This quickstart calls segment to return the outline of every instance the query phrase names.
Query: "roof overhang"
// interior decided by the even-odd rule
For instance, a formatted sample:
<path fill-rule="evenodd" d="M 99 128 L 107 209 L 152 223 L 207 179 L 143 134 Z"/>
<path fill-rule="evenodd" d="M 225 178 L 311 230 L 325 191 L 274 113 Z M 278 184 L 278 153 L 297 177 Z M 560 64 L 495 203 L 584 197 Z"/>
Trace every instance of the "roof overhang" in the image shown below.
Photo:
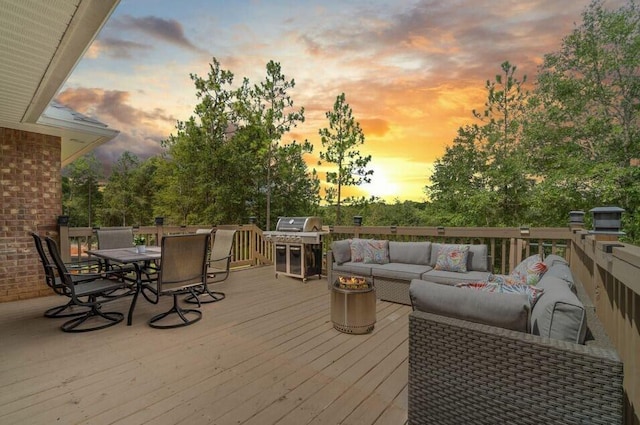
<path fill-rule="evenodd" d="M 121 0 L 59 0 L 52 2 L 37 0 L 3 0 L 0 4 L 0 99 L 0 126 L 62 137 L 62 166 L 117 136 L 118 132 L 101 125 L 79 122 L 74 118 L 70 123 L 50 109 L 51 102 Z"/>

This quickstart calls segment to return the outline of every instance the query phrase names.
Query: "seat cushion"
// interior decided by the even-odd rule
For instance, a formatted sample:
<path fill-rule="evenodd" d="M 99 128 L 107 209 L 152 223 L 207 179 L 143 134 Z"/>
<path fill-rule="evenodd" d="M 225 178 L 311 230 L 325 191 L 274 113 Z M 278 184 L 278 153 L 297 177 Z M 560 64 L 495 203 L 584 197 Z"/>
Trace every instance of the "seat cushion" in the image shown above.
<path fill-rule="evenodd" d="M 430 265 L 431 255 L 431 242 L 403 242 L 389 241 L 389 255 L 390 263 L 399 263 L 423 265 Z"/>
<path fill-rule="evenodd" d="M 409 289 L 410 297 L 413 305 L 416 310 L 469 321 L 523 332 L 527 332 L 529 328 L 529 320 L 530 308 L 527 296 L 522 294 L 481 292 L 468 290 L 421 280 L 412 280 Z"/>
<path fill-rule="evenodd" d="M 420 279 L 424 273 L 433 269 L 429 266 L 425 265 L 394 263 L 388 263 L 372 269 L 372 274 L 374 277 L 378 277 L 409 281 L 413 279 Z"/>
<path fill-rule="evenodd" d="M 531 319 L 531 333 L 542 336 L 575 343 L 583 344 L 587 328 L 586 317 L 586 312 L 583 304 L 571 290 L 565 281 L 554 276 L 544 276 L 537 286 L 545 291 L 532 310 Z"/>
<path fill-rule="evenodd" d="M 464 273 L 452 272 L 435 270 L 431 270 L 422 274 L 422 279 L 433 282 L 443 284 L 454 285 L 461 282 L 468 282 L 487 281 L 490 274 L 489 272 L 471 271 Z"/>
<path fill-rule="evenodd" d="M 362 262 L 354 262 L 350 261 L 348 262 L 334 265 L 333 270 L 335 272 L 343 273 L 347 273 L 359 276 L 363 276 L 367 277 L 371 276 L 371 269 L 374 264 L 366 264 Z"/>

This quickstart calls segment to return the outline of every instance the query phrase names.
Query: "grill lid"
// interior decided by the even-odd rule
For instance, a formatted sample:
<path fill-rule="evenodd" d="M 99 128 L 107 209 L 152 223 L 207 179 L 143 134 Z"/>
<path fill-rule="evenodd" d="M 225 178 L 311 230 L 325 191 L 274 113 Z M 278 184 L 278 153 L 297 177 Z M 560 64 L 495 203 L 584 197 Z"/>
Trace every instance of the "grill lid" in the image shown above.
<path fill-rule="evenodd" d="M 322 219 L 319 217 L 280 217 L 276 226 L 276 231 L 289 232 L 317 232 L 322 230 Z"/>

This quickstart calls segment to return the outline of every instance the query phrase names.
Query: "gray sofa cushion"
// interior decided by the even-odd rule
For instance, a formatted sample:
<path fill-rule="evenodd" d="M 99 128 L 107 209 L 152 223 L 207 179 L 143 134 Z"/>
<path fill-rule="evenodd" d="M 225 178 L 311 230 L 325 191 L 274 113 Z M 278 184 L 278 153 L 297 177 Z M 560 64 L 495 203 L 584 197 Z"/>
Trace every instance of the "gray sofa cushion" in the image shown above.
<path fill-rule="evenodd" d="M 487 262 L 488 264 L 488 246 L 485 244 L 463 244 L 469 247 L 467 262 L 467 270 L 472 271 L 488 271 Z M 431 256 L 429 264 L 433 267 L 436 263 L 439 249 L 443 245 L 448 245 L 450 244 L 433 243 L 431 249 Z"/>
<path fill-rule="evenodd" d="M 412 303 L 416 310 L 469 321 L 523 332 L 527 332 L 529 328 L 529 317 L 530 311 L 529 302 L 526 295 L 520 294 L 501 294 L 473 291 L 439 284 L 422 280 L 411 280 L 409 290 Z"/>
<path fill-rule="evenodd" d="M 422 275 L 422 279 L 433 282 L 443 284 L 452 285 L 463 282 L 477 282 L 479 281 L 486 282 L 490 274 L 489 272 L 471 271 L 464 273 L 435 270 L 430 270 Z"/>
<path fill-rule="evenodd" d="M 549 255 L 545 257 L 543 262 L 547 265 L 548 268 L 550 268 L 557 263 L 561 263 L 567 265 L 568 265 L 568 262 L 562 257 L 558 255 L 552 254 Z"/>
<path fill-rule="evenodd" d="M 536 303 L 531 314 L 531 334 L 582 344 L 584 340 L 587 328 L 585 307 L 571 290 L 565 281 L 553 276 L 544 275 L 536 287 L 544 289 L 544 293 Z"/>
<path fill-rule="evenodd" d="M 562 280 L 568 285 L 573 292 L 576 292 L 574 280 L 572 273 L 569 267 L 566 263 L 554 262 L 552 266 L 545 272 L 542 278 L 549 277 L 553 276 Z"/>
<path fill-rule="evenodd" d="M 430 265 L 431 255 L 431 242 L 403 242 L 389 241 L 389 251 L 390 263 L 399 263 L 425 265 Z"/>
<path fill-rule="evenodd" d="M 331 248 L 333 253 L 334 259 L 337 264 L 342 264 L 350 261 L 351 257 L 351 252 L 350 245 L 351 241 L 347 239 L 348 240 L 344 240 L 332 241 Z"/>
<path fill-rule="evenodd" d="M 409 281 L 413 279 L 420 279 L 424 273 L 432 269 L 430 266 L 426 265 L 395 263 L 389 263 L 372 269 L 372 275 L 375 277 L 388 278 L 392 279 L 405 280 Z"/>
<path fill-rule="evenodd" d="M 371 275 L 371 270 L 372 266 L 377 266 L 374 264 L 368 264 L 360 262 L 352 262 L 350 261 L 339 265 L 334 263 L 333 271 L 336 272 L 354 274 L 352 275 L 370 277 Z"/>

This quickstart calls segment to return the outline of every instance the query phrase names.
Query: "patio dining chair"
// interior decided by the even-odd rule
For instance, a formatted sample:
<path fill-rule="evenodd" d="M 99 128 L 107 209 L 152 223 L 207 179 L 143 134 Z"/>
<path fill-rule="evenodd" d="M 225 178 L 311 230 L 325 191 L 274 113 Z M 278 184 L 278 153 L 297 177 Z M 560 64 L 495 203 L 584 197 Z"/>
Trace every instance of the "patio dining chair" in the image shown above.
<path fill-rule="evenodd" d="M 210 288 L 210 284 L 220 283 L 227 279 L 229 275 L 233 244 L 234 244 L 236 231 L 227 229 L 219 229 L 214 232 L 213 242 L 207 262 L 207 280 L 205 284 L 198 288 L 195 295 L 190 295 L 185 298 L 185 302 L 194 304 L 218 302 L 227 296 L 222 292 L 214 291 Z"/>
<path fill-rule="evenodd" d="M 107 328 L 120 322 L 125 318 L 122 312 L 102 312 L 102 304 L 109 302 L 124 296 L 130 295 L 133 291 L 124 282 L 110 277 L 108 272 L 82 275 L 86 280 L 78 284 L 74 280 L 74 272 L 69 270 L 62 260 L 57 244 L 53 239 L 46 237 L 45 239 L 51 259 L 55 265 L 61 282 L 71 298 L 72 305 L 88 308 L 83 313 L 62 324 L 61 329 L 65 332 L 87 332 Z M 129 289 L 118 297 L 113 295 L 118 289 Z M 98 324 L 82 327 L 85 322 L 98 320 Z"/>
<path fill-rule="evenodd" d="M 108 227 L 99 229 L 96 232 L 99 249 L 108 249 L 133 248 L 133 241 L 134 237 L 133 228 L 129 227 Z M 106 261 L 105 267 L 109 269 L 118 270 L 124 279 L 128 274 L 136 271 L 133 264 L 114 264 Z M 150 262 L 145 262 L 141 264 L 142 271 L 148 278 L 157 271 L 155 265 Z"/>
<path fill-rule="evenodd" d="M 80 308 L 73 303 L 70 292 L 57 274 L 56 267 L 45 251 L 42 239 L 36 232 L 29 232 L 34 240 L 35 247 L 44 271 L 46 285 L 52 289 L 55 294 L 69 298 L 68 303 L 53 307 L 45 311 L 44 316 L 48 318 L 57 318 L 74 317 L 86 313 L 86 308 Z M 101 271 L 101 263 L 96 260 L 85 260 L 72 263 L 65 263 L 65 267 L 76 272 L 71 276 L 75 284 L 92 279 L 93 275 L 88 273 L 97 273 Z"/>
<path fill-rule="evenodd" d="M 202 311 L 195 309 L 184 309 L 179 304 L 179 295 L 190 294 L 197 298 L 196 289 L 207 285 L 207 259 L 210 234 L 195 234 L 171 235 L 162 238 L 162 250 L 159 270 L 155 281 L 145 283 L 142 291 L 149 290 L 156 295 L 152 302 L 157 304 L 162 296 L 173 296 L 173 304 L 171 309 L 152 317 L 148 322 L 151 327 L 164 329 L 180 327 L 190 325 L 200 320 L 202 316 Z"/>

